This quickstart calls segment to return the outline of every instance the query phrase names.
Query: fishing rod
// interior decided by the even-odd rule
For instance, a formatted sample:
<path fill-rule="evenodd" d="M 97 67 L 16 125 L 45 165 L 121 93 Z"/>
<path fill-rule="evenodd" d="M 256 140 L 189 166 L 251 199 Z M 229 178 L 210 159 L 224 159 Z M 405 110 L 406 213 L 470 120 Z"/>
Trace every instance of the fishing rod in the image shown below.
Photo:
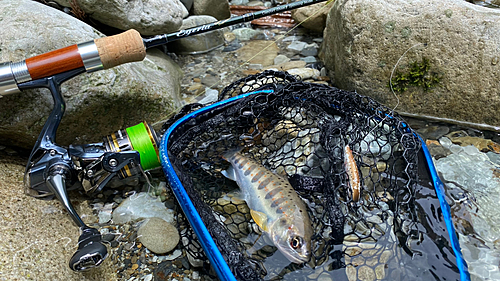
<path fill-rule="evenodd" d="M 303 0 L 298 2 L 283 5 L 272 8 L 235 17 L 178 31 L 173 33 L 160 35 L 143 39 L 138 31 L 132 29 L 119 34 L 69 46 L 29 58 L 19 62 L 0 63 L 0 96 L 16 93 L 20 91 L 18 85 L 30 81 L 48 77 L 83 67 L 87 73 L 110 68 L 127 63 L 141 61 L 146 57 L 146 49 L 158 46 L 187 37 L 215 30 L 282 12 L 326 1 L 327 0 Z"/>
<path fill-rule="evenodd" d="M 35 88 L 48 88 L 53 98 L 54 106 L 42 129 L 29 157 L 24 176 L 25 193 L 36 198 L 57 198 L 80 229 L 80 236 L 78 240 L 78 249 L 69 261 L 70 268 L 78 272 L 99 266 L 108 254 L 99 231 L 85 224 L 72 205 L 66 190 L 82 189 L 88 194 L 99 192 L 112 181 L 122 181 L 135 177 L 143 176 L 145 171 L 156 169 L 161 166 L 158 147 L 159 137 L 153 129 L 145 122 L 123 129 L 102 138 L 102 142 L 64 147 L 56 144 L 56 133 L 66 107 L 61 90 L 61 84 L 70 79 L 83 73 L 108 69 L 125 63 L 141 61 L 145 58 L 147 49 L 190 36 L 219 29 L 242 22 L 246 22 L 280 12 L 322 2 L 327 0 L 304 0 L 297 2 L 171 33 L 143 39 L 136 30 L 129 30 L 120 34 L 66 47 L 17 62 L 0 63 L 0 97 Z"/>

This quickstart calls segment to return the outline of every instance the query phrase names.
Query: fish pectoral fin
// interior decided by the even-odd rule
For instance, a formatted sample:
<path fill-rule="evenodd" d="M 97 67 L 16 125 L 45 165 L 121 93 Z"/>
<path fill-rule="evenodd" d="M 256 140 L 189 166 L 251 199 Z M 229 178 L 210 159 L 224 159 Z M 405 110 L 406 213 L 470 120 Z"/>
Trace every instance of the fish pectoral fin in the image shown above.
<path fill-rule="evenodd" d="M 233 166 L 228 166 L 230 167 L 226 170 L 221 172 L 224 176 L 234 181 L 236 181 L 236 177 L 235 170 L 234 171 Z"/>
<path fill-rule="evenodd" d="M 257 224 L 263 231 L 268 232 L 268 227 L 267 222 L 268 218 L 267 215 L 261 212 L 250 210 L 250 213 L 253 219 Z"/>

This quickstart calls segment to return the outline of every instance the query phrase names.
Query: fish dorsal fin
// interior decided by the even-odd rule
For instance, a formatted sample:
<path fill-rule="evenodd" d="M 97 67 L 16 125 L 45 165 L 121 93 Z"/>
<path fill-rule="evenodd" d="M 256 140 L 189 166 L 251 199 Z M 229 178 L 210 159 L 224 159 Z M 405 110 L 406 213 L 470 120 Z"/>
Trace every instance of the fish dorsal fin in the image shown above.
<path fill-rule="evenodd" d="M 261 212 L 250 210 L 250 213 L 253 219 L 257 224 L 260 228 L 266 232 L 268 232 L 268 227 L 267 222 L 268 218 L 267 215 Z"/>

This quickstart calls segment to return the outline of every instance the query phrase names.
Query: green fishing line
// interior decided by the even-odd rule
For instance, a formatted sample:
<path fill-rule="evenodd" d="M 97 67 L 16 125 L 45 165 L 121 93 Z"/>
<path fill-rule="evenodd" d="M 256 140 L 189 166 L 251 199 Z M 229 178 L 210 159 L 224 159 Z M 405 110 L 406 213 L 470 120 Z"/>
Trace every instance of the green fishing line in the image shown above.
<path fill-rule="evenodd" d="M 143 170 L 149 170 L 160 166 L 158 155 L 155 148 L 145 124 L 141 123 L 131 127 L 125 129 L 128 135 L 133 148 L 140 153 L 140 160 Z"/>

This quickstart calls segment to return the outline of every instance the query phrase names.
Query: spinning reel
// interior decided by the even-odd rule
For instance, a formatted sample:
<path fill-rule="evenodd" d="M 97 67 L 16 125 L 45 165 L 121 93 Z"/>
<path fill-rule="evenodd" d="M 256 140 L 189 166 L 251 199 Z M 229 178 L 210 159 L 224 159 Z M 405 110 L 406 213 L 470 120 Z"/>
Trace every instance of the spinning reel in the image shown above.
<path fill-rule="evenodd" d="M 103 138 L 102 142 L 98 143 L 78 145 L 70 145 L 67 149 L 55 143 L 57 129 L 64 113 L 65 103 L 62 96 L 60 88 L 61 83 L 85 71 L 84 69 L 77 69 L 49 77 L 17 84 L 19 90 L 35 88 L 49 88 L 54 101 L 54 107 L 42 130 L 30 155 L 26 168 L 24 182 L 26 194 L 39 198 L 51 198 L 55 196 L 62 204 L 81 231 L 78 241 L 78 249 L 69 262 L 70 268 L 76 271 L 86 270 L 100 265 L 108 255 L 106 246 L 102 242 L 102 238 L 99 231 L 86 225 L 73 207 L 68 197 L 67 190 L 82 189 L 89 194 L 100 192 L 111 181 L 118 181 L 128 178 L 141 176 L 145 171 L 159 167 L 158 137 L 152 128 L 145 122 L 116 132 Z M 0 67 L 0 73 L 9 73 L 4 69 L 11 66 L 3 63 Z M 11 88 L 3 82 L 3 89 Z"/>

